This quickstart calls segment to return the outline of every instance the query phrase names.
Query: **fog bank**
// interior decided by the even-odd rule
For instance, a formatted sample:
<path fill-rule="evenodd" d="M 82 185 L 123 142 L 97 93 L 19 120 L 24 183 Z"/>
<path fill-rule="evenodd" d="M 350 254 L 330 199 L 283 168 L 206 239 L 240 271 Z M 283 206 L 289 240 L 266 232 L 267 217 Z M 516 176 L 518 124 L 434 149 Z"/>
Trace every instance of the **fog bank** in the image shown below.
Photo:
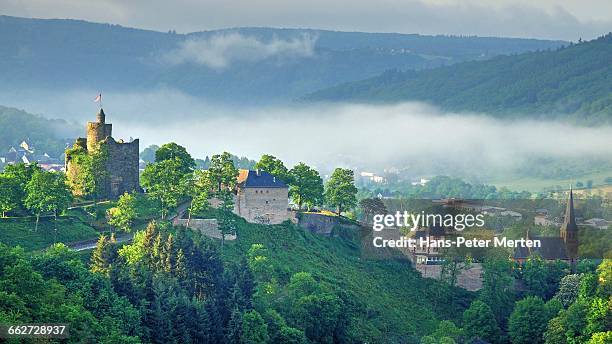
<path fill-rule="evenodd" d="M 396 105 L 316 104 L 297 104 L 288 106 L 259 108 L 242 108 L 229 105 L 214 105 L 200 99 L 169 90 L 161 90 L 150 93 L 103 94 L 103 102 L 108 121 L 112 122 L 115 138 L 141 138 L 141 150 L 150 145 L 173 141 L 185 146 L 196 158 L 224 151 L 254 159 L 265 153 L 272 154 L 282 159 L 289 165 L 302 161 L 324 170 L 337 166 L 342 166 L 379 171 L 392 168 L 412 170 L 416 173 L 443 174 L 460 174 L 464 170 L 490 175 L 512 170 L 533 159 L 594 159 L 608 162 L 612 161 L 612 126 L 580 127 L 557 121 L 497 119 L 483 114 L 467 114 L 445 113 L 433 107 L 418 103 L 407 103 Z M 76 121 L 82 125 L 95 118 L 96 106 L 93 102 L 96 91 L 31 97 L 13 98 L 13 104 L 0 99 L 0 103 L 24 108 L 28 111 Z"/>

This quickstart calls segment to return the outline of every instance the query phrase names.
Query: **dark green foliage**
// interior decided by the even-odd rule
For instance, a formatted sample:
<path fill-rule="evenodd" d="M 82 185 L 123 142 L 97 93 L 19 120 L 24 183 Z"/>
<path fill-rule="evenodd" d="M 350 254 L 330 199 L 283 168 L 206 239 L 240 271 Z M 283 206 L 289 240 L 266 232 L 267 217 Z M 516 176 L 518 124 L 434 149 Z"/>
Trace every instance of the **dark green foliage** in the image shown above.
<path fill-rule="evenodd" d="M 117 255 L 117 250 L 115 246 L 114 237 L 109 238 L 103 234 L 99 238 L 96 246 L 92 253 L 91 258 L 90 268 L 92 272 L 102 274 L 108 277 L 110 273 L 110 269 Z"/>
<path fill-rule="evenodd" d="M 485 340 L 491 343 L 501 343 L 501 332 L 491 308 L 484 302 L 476 300 L 470 306 L 463 314 L 463 328 L 468 339 L 474 339 L 476 338 Z"/>
<path fill-rule="evenodd" d="M 374 102 L 427 101 L 452 111 L 476 111 L 492 113 L 502 116 L 531 115 L 549 115 L 568 114 L 578 120 L 592 123 L 609 122 L 612 108 L 612 88 L 609 79 L 612 74 L 612 33 L 593 41 L 574 44 L 564 48 L 507 56 L 499 56 L 486 61 L 468 62 L 441 68 L 416 72 L 389 71 L 377 77 L 338 86 L 312 94 L 307 98 L 313 100 L 354 100 Z"/>
<path fill-rule="evenodd" d="M 387 214 L 388 212 L 386 207 L 384 203 L 381 199 L 376 197 L 377 198 L 364 198 L 359 201 L 359 205 L 361 209 L 366 223 L 370 223 L 374 215 L 381 214 Z"/>
<path fill-rule="evenodd" d="M 235 155 L 230 154 L 232 160 L 236 168 L 241 169 L 253 170 L 257 162 L 246 157 L 239 157 Z M 204 160 L 200 159 L 196 159 L 196 165 L 198 169 L 207 169 L 210 167 L 211 161 L 207 155 Z"/>
<path fill-rule="evenodd" d="M 547 316 L 548 319 L 551 319 L 558 315 L 559 311 L 563 310 L 564 307 L 562 303 L 558 299 L 554 298 L 545 303 L 545 309 Z"/>
<path fill-rule="evenodd" d="M 183 146 L 181 146 L 173 142 L 162 145 L 155 152 L 155 162 L 159 163 L 160 162 L 168 160 L 177 160 L 180 167 L 179 170 L 184 174 L 188 174 L 194 169 L 196 165 L 195 161 Z"/>
<path fill-rule="evenodd" d="M 25 187 L 26 195 L 23 201 L 24 205 L 36 216 L 36 225 L 35 230 L 37 230 L 40 216 L 45 213 L 52 213 L 55 217 L 65 211 L 72 202 L 72 195 L 68 189 L 66 182 L 65 175 L 59 173 L 36 170 L 32 175 L 32 177 Z"/>
<path fill-rule="evenodd" d="M 242 330 L 241 343 L 246 344 L 263 344 L 268 343 L 269 339 L 267 326 L 260 314 L 255 310 L 251 310 L 244 313 L 242 317 Z"/>
<path fill-rule="evenodd" d="M 141 183 L 147 193 L 160 202 L 161 208 L 160 214 L 163 219 L 168 215 L 169 211 L 178 205 L 179 201 L 187 194 L 186 185 L 186 175 L 184 169 L 185 167 L 179 159 L 170 159 L 147 165 L 141 176 Z"/>
<path fill-rule="evenodd" d="M 0 319 L 14 323 L 59 323 L 63 322 L 71 324 L 69 342 L 97 341 L 108 342 L 113 338 L 118 342 L 135 343 L 140 342 L 137 337 L 141 334 L 139 313 L 127 300 L 117 295 L 106 280 L 89 272 L 77 256 L 65 247 L 59 245 L 42 254 L 29 256 L 19 249 L 11 249 L 0 243 L 0 284 L 2 288 L 0 295 Z"/>
<path fill-rule="evenodd" d="M 543 299 L 547 300 L 553 297 L 558 289 L 560 280 L 569 272 L 569 266 L 565 263 L 560 261 L 550 262 L 546 262 L 539 255 L 528 259 L 521 271 L 521 275 L 524 282 L 529 291 L 530 295 L 538 296 Z"/>
<path fill-rule="evenodd" d="M 549 318 L 548 318 L 544 303 L 540 297 L 528 297 L 517 302 L 509 319 L 508 326 L 508 331 L 513 344 L 534 344 L 543 343 L 543 335 L 546 329 Z"/>
<path fill-rule="evenodd" d="M 338 214 L 340 214 L 344 211 L 349 210 L 356 206 L 357 202 L 356 195 L 358 190 L 355 185 L 354 178 L 354 173 L 351 169 L 336 168 L 327 182 L 325 186 L 324 198 L 328 205 L 336 209 Z"/>
<path fill-rule="evenodd" d="M 21 205 L 22 201 L 22 191 L 20 188 L 19 182 L 17 178 L 11 175 L 4 173 L 0 173 L 0 212 L 2 217 L 6 217 L 6 213 L 17 208 Z"/>
<path fill-rule="evenodd" d="M 210 167 L 207 169 L 208 175 L 215 190 L 218 193 L 224 190 L 231 190 L 235 186 L 237 177 L 239 173 L 235 166 L 230 153 L 224 152 L 225 153 L 214 155 L 212 157 Z"/>
<path fill-rule="evenodd" d="M 480 300 L 488 304 L 491 309 L 498 324 L 503 327 L 511 310 L 512 305 L 514 301 L 514 295 L 512 286 L 513 280 L 511 273 L 512 268 L 512 264 L 505 254 L 501 253 L 487 257 L 483 263 L 483 287 L 480 293 Z"/>
<path fill-rule="evenodd" d="M 281 160 L 271 155 L 265 154 L 260 158 L 260 160 L 255 164 L 254 168 L 263 170 L 280 179 L 289 185 L 292 176 L 287 168 Z"/>
<path fill-rule="evenodd" d="M 31 180 L 35 172 L 41 170 L 37 164 L 33 164 L 27 165 L 23 163 L 19 163 L 6 166 L 3 174 L 14 181 L 17 185 L 16 196 L 19 200 L 19 205 L 24 207 L 23 202 L 26 196 L 26 187 L 27 183 Z"/>

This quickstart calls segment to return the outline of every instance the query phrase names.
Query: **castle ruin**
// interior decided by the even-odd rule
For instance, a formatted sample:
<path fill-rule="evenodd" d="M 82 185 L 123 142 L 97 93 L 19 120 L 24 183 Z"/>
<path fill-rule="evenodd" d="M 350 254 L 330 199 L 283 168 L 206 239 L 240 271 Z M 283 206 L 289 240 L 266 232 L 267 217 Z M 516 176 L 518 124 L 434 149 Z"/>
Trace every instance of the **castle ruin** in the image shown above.
<path fill-rule="evenodd" d="M 73 162 L 73 155 L 75 150 L 89 155 L 103 148 L 107 153 L 103 162 L 104 168 L 101 190 L 98 197 L 106 199 L 116 198 L 126 192 L 140 192 L 139 175 L 139 140 L 136 139 L 130 142 L 125 142 L 122 140 L 116 141 L 112 136 L 112 124 L 106 123 L 104 110 L 101 107 L 96 118 L 96 122 L 87 122 L 87 137 L 77 139 L 72 150 L 66 151 L 66 173 L 69 181 L 74 181 L 78 179 L 81 172 L 78 165 Z M 74 194 L 79 195 L 78 190 Z"/>

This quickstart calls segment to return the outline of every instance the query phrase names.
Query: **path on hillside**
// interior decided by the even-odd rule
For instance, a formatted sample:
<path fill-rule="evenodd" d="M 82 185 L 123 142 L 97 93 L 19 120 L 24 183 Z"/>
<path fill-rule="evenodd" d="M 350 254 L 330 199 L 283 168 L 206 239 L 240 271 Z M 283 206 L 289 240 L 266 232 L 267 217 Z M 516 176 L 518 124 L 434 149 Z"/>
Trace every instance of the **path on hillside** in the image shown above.
<path fill-rule="evenodd" d="M 97 244 L 98 238 L 81 241 L 68 243 L 66 245 L 71 249 L 76 251 L 80 251 L 87 250 L 95 248 Z M 189 207 L 190 202 L 184 202 L 178 206 L 175 213 L 167 218 L 167 221 L 173 222 L 174 219 L 182 217 Z M 132 242 L 135 233 L 121 233 L 116 235 L 116 239 L 117 243 Z M 160 220 L 161 218 L 157 219 Z"/>

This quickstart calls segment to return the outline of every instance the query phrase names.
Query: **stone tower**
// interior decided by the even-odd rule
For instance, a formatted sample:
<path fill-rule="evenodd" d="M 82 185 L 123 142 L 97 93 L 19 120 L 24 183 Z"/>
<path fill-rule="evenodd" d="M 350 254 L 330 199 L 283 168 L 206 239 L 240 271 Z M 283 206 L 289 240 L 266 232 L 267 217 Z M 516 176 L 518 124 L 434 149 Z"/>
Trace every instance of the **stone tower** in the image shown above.
<path fill-rule="evenodd" d="M 139 140 L 137 139 L 130 142 L 125 142 L 122 140 L 116 141 L 112 136 L 112 124 L 106 122 L 105 113 L 101 108 L 96 117 L 96 122 L 87 122 L 87 138 L 77 138 L 73 149 L 66 151 L 66 172 L 69 182 L 78 181 L 80 172 L 79 167 L 73 160 L 73 154 L 85 154 L 90 155 L 103 147 L 106 152 L 104 160 L 104 175 L 101 188 L 103 193 L 98 197 L 109 199 L 116 198 L 126 192 L 140 192 L 141 190 L 139 183 Z M 82 153 L 75 153 L 76 149 Z M 79 195 L 78 190 L 74 194 Z"/>
<path fill-rule="evenodd" d="M 574 206 L 573 201 L 573 191 L 570 185 L 570 190 L 563 223 L 560 229 L 560 236 L 563 240 L 566 246 L 567 251 L 569 258 L 573 261 L 577 258 L 578 254 L 578 227 L 576 223 L 575 216 Z"/>
<path fill-rule="evenodd" d="M 101 107 L 100 110 L 96 116 L 96 122 L 87 122 L 87 147 L 88 151 L 92 152 L 97 149 L 98 145 L 104 140 L 108 137 L 112 137 L 112 124 L 105 123 L 105 113 Z"/>

